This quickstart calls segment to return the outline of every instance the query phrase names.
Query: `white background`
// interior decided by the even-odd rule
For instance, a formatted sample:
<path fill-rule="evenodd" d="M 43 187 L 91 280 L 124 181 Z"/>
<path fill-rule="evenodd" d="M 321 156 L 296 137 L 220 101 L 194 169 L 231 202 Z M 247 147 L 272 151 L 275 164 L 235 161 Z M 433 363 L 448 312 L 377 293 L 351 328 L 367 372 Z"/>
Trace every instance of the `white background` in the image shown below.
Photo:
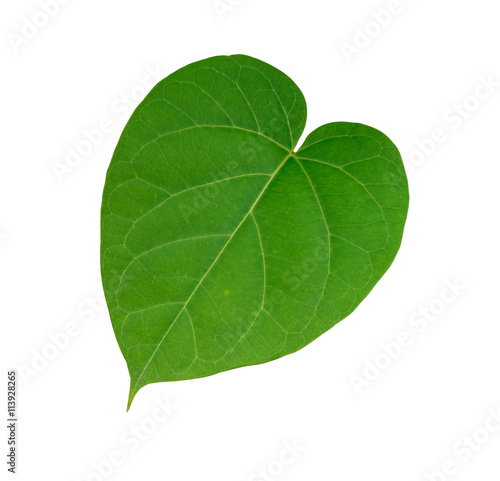
<path fill-rule="evenodd" d="M 330 479 L 391 481 L 452 479 L 446 474 L 429 474 L 445 467 L 455 480 L 498 480 L 500 475 L 500 431 L 488 433 L 496 428 L 488 412 L 500 410 L 499 240 L 498 215 L 500 96 L 498 5 L 494 0 L 401 0 L 398 6 L 388 0 L 221 0 L 219 13 L 211 0 L 174 1 L 68 0 L 47 20 L 37 0 L 19 0 L 1 4 L 2 69 L 1 88 L 0 263 L 3 377 L 9 368 L 19 369 L 19 441 L 18 480 L 100 480 L 96 465 L 108 479 L 201 480 L 233 481 Z M 266 365 L 244 368 L 193 381 L 148 385 L 138 394 L 129 413 L 125 412 L 129 381 L 126 367 L 113 334 L 107 310 L 100 304 L 99 212 L 105 173 L 118 137 L 131 111 L 124 96 L 134 95 L 130 105 L 138 105 L 150 70 L 159 67 L 164 76 L 193 61 L 214 55 L 244 53 L 271 63 L 294 79 L 307 98 L 309 114 L 305 135 L 326 122 L 343 120 L 367 123 L 385 132 L 399 146 L 408 168 L 412 201 L 402 247 L 392 267 L 354 314 L 301 351 Z M 110 128 L 77 164 L 66 165 L 67 150 L 75 148 L 104 121 Z M 176 404 L 169 415 L 152 420 L 158 401 Z M 402 330 L 408 333 L 412 344 L 398 349 L 392 345 Z M 464 445 L 465 435 L 475 435 L 473 457 Z M 394 10 L 389 19 L 374 20 L 373 12 Z M 380 343 L 391 344 L 396 354 L 389 361 Z M 300 446 L 300 453 L 282 455 L 287 444 Z M 427 139 L 439 128 L 441 142 L 436 147 Z M 117 457 L 119 451 L 121 464 L 111 468 L 106 459 Z M 479 86 L 489 78 L 497 82 L 488 90 Z M 444 289 L 452 282 L 460 285 L 455 294 Z M 6 452 L 7 430 L 2 430 L 2 452 Z M 71 329 L 72 337 L 64 341 L 63 330 Z M 424 309 L 429 310 L 433 322 L 426 322 Z M 24 18 L 42 25 L 33 29 Z M 354 380 L 366 379 L 356 390 Z M 59 338 L 60 349 L 49 336 Z"/>

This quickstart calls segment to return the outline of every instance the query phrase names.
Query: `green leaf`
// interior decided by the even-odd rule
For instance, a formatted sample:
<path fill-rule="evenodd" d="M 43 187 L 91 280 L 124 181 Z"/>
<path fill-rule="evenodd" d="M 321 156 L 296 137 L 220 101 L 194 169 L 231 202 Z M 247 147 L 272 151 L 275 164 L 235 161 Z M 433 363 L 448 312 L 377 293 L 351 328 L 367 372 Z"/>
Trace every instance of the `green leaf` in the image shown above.
<path fill-rule="evenodd" d="M 239 367 L 263 363 L 299 350 L 351 313 L 370 291 L 392 263 L 401 242 L 409 202 L 407 182 L 399 151 L 385 135 L 365 125 L 341 122 L 324 125 L 309 135 L 300 149 L 294 151 L 306 123 L 306 103 L 300 90 L 289 77 L 266 63 L 245 55 L 210 58 L 184 67 L 158 83 L 132 115 L 118 143 L 108 171 L 103 196 L 101 258 L 103 284 L 115 334 L 128 366 L 131 379 L 129 406 L 138 390 L 149 383 L 197 378 Z"/>

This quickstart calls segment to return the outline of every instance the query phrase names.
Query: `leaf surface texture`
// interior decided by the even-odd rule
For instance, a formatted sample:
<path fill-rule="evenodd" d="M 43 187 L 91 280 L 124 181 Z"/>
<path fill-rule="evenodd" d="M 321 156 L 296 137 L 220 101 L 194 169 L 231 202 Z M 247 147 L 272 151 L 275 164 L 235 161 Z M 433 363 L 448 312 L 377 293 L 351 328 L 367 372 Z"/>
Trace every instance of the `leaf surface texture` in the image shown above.
<path fill-rule="evenodd" d="M 239 367 L 263 363 L 297 351 L 350 314 L 385 273 L 400 247 L 409 201 L 407 182 L 400 154 L 392 142 L 381 132 L 361 124 L 341 122 L 327 124 L 312 132 L 299 149 L 295 150 L 306 123 L 306 102 L 296 84 L 282 72 L 258 59 L 239 55 L 211 58 L 185 66 L 157 84 L 133 114 L 121 136 L 109 168 L 104 189 L 101 222 L 101 266 L 104 289 L 113 327 L 131 376 L 129 406 L 138 390 L 149 383 L 197 378 Z"/>

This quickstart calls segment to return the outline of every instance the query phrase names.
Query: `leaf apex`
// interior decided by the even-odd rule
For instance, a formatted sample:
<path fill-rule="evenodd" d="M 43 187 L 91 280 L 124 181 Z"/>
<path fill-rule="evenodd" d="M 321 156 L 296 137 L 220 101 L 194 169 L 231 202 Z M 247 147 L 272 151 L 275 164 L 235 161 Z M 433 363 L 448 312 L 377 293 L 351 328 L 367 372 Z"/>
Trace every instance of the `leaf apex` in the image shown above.
<path fill-rule="evenodd" d="M 141 388 L 142 386 L 137 387 L 136 383 L 133 383 L 133 381 L 131 378 L 131 383 L 130 387 L 129 394 L 126 411 L 127 412 L 129 411 L 132 403 L 136 395 Z"/>

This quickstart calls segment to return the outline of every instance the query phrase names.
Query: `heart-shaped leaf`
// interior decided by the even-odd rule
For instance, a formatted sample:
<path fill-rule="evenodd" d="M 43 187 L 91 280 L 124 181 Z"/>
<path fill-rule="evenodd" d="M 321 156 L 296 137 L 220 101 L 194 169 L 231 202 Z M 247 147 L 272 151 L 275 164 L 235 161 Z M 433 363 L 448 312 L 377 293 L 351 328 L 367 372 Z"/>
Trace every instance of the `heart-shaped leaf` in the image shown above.
<path fill-rule="evenodd" d="M 213 57 L 184 67 L 157 84 L 133 114 L 120 139 L 107 174 L 103 197 L 101 260 L 103 284 L 114 330 L 131 376 L 129 406 L 139 389 L 149 383 L 197 378 L 243 366 L 263 363 L 299 350 L 351 313 L 391 265 L 400 245 L 408 206 L 408 186 L 400 154 L 394 144 L 382 133 L 365 125 L 341 122 L 324 125 L 309 135 L 298 152 L 294 150 L 306 123 L 306 105 L 302 93 L 290 78 L 267 63 L 245 56 Z"/>

